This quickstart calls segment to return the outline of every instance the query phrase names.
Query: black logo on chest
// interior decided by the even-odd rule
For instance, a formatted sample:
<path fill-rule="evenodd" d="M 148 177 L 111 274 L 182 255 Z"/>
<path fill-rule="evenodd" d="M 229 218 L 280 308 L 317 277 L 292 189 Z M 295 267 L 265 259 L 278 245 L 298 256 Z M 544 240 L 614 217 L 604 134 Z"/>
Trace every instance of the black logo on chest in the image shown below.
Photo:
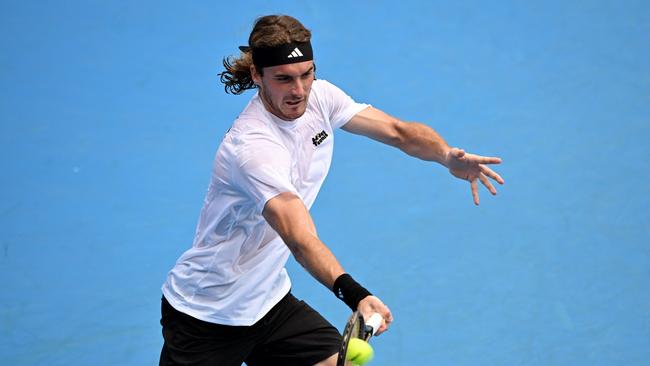
<path fill-rule="evenodd" d="M 328 134 L 323 130 L 317 134 L 312 138 L 312 142 L 315 147 L 319 146 L 328 136 Z"/>

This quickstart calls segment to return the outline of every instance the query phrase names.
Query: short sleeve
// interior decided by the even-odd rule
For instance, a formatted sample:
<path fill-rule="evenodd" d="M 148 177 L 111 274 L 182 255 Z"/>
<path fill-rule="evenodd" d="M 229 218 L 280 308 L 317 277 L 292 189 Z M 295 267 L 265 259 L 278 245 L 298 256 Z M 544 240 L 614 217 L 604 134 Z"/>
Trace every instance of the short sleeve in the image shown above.
<path fill-rule="evenodd" d="M 291 159 L 288 151 L 281 145 L 267 137 L 256 135 L 249 135 L 241 138 L 246 141 L 237 150 L 237 156 L 235 160 L 238 164 L 234 168 L 233 178 L 236 185 L 254 201 L 257 212 L 261 213 L 266 203 L 272 198 L 282 193 L 291 192 L 298 195 L 297 191 L 291 181 Z"/>
<path fill-rule="evenodd" d="M 355 102 L 353 99 L 338 87 L 325 80 L 319 79 L 318 81 L 319 95 L 319 99 L 324 110 L 328 115 L 332 129 L 339 128 L 344 125 L 355 115 L 364 109 L 370 106 L 369 104 Z"/>

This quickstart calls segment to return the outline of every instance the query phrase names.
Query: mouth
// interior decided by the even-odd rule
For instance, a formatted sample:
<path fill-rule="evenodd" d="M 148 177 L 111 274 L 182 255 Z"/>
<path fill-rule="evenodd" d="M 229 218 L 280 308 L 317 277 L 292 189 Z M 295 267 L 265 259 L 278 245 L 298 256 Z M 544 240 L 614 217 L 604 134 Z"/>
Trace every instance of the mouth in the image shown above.
<path fill-rule="evenodd" d="M 289 100 L 285 102 L 287 104 L 292 107 L 293 107 L 297 106 L 303 102 L 303 100 L 301 99 L 299 100 Z"/>

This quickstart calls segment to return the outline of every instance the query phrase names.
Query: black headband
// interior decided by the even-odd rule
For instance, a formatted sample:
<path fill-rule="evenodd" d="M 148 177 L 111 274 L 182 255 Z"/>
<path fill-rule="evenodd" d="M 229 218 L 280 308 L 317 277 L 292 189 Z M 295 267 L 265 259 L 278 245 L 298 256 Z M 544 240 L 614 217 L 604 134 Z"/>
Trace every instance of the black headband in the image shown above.
<path fill-rule="evenodd" d="M 313 60 L 313 52 L 310 42 L 305 42 L 303 43 L 290 43 L 274 47 L 254 48 L 244 46 L 240 46 L 239 49 L 244 52 L 252 50 L 253 63 L 260 68 L 301 62 Z"/>

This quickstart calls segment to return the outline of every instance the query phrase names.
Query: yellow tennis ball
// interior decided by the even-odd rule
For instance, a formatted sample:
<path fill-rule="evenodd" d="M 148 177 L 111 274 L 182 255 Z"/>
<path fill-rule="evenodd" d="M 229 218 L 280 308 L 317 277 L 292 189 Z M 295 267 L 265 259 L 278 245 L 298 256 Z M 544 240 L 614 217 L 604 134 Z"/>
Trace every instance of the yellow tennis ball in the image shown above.
<path fill-rule="evenodd" d="M 346 359 L 354 364 L 361 366 L 372 360 L 374 352 L 371 346 L 366 342 L 358 338 L 351 338 L 349 341 L 346 354 Z"/>

